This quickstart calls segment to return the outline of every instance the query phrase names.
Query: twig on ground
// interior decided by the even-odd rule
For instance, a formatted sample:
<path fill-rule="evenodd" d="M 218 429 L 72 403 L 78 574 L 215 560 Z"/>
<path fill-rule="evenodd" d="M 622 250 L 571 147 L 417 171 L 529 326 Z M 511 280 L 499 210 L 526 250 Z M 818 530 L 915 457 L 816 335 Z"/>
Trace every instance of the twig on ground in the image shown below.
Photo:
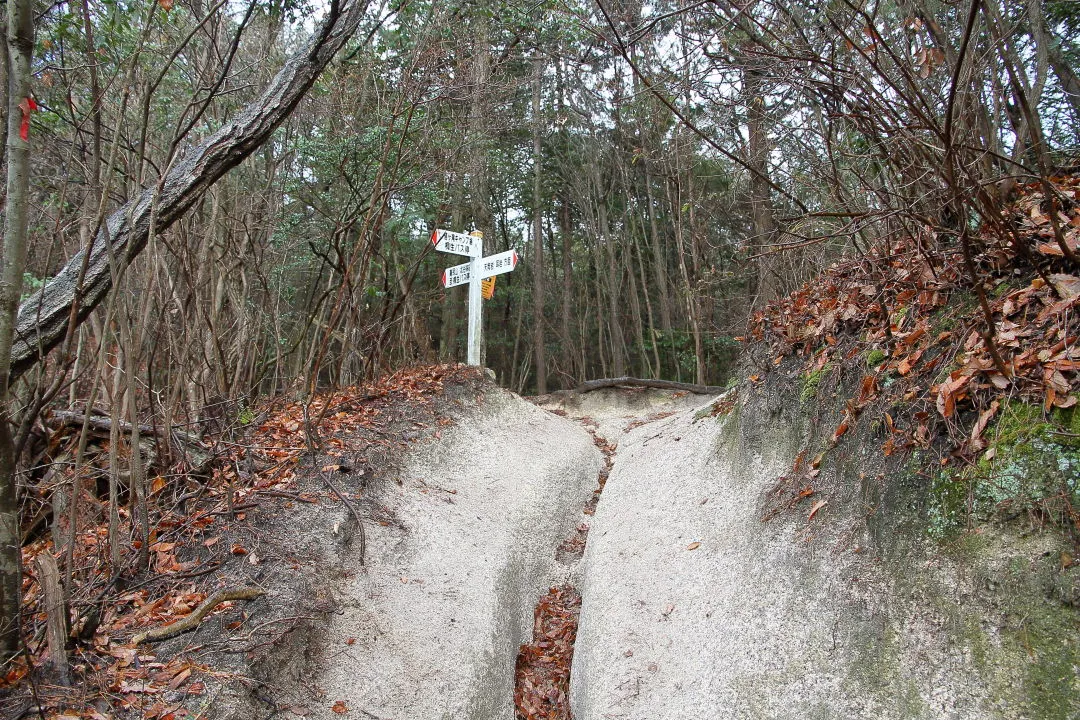
<path fill-rule="evenodd" d="M 320 470 L 319 474 L 329 488 L 348 508 L 356 521 L 360 538 L 360 562 L 361 566 L 365 566 L 366 544 L 366 535 L 362 519 L 355 505 L 345 497 L 343 493 L 337 488 L 326 472 Z"/>
<path fill-rule="evenodd" d="M 139 633 L 132 638 L 133 644 L 139 644 L 147 641 L 154 642 L 164 640 L 197 628 L 203 618 L 218 605 L 225 601 L 238 600 L 251 600 L 266 594 L 261 588 L 253 587 L 241 587 L 221 590 L 211 595 L 198 606 L 191 614 L 172 624 Z"/>

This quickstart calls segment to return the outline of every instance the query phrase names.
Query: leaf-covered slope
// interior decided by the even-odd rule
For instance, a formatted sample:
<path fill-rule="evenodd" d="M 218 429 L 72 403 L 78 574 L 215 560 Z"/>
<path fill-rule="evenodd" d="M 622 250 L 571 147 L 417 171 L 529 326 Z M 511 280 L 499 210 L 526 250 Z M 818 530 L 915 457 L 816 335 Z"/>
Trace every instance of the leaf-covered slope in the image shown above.
<path fill-rule="evenodd" d="M 1077 439 L 1074 410 L 1080 393 L 1080 349 L 1074 311 L 1080 301 L 1080 271 L 1064 258 L 1039 184 L 1023 185 L 1001 223 L 1011 229 L 1003 243 L 998 232 L 983 228 L 978 252 L 966 263 L 961 246 L 936 253 L 916 232 L 829 268 L 820 278 L 754 316 L 750 329 L 751 381 L 758 382 L 774 367 L 799 367 L 804 402 L 835 387 L 845 394 L 831 440 L 838 443 L 867 409 L 874 413 L 869 421 L 885 428 L 880 450 L 886 457 L 902 451 L 935 449 L 936 462 L 963 472 L 991 469 L 1001 450 L 1003 436 L 1019 412 L 1066 454 Z M 1080 241 L 1080 177 L 1056 177 L 1059 213 L 1057 225 L 1066 244 L 1074 249 Z M 1064 502 L 1054 513 L 1067 527 L 1075 528 L 1079 484 L 1073 471 L 1066 474 L 1055 497 Z"/>

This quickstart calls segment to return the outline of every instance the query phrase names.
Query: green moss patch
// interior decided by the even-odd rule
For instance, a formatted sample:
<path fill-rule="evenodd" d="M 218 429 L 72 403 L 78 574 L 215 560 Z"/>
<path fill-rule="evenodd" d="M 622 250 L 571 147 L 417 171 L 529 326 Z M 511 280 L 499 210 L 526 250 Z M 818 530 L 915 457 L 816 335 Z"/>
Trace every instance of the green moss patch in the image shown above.
<path fill-rule="evenodd" d="M 804 376 L 800 394 L 800 398 L 804 403 L 809 401 L 816 397 L 821 383 L 826 373 L 832 368 L 831 364 L 827 364 L 819 369 L 808 373 Z"/>
<path fill-rule="evenodd" d="M 1080 438 L 1078 414 L 1073 409 L 1045 414 L 1041 407 L 1017 401 L 1008 401 L 1001 407 L 994 425 L 984 434 L 989 446 L 975 465 L 959 471 L 943 470 L 933 478 L 928 509 L 928 530 L 933 538 L 946 539 L 958 531 L 995 518 L 1012 518 L 1033 511 L 1057 524 L 1071 523 L 1071 509 L 1080 507 Z"/>
<path fill-rule="evenodd" d="M 1029 608 L 1011 638 L 1023 647 L 1031 660 L 1024 669 L 1023 684 L 1033 716 L 1047 720 L 1075 720 L 1080 709 L 1080 678 L 1076 669 L 1080 664 L 1080 652 L 1075 615 L 1056 608 Z"/>

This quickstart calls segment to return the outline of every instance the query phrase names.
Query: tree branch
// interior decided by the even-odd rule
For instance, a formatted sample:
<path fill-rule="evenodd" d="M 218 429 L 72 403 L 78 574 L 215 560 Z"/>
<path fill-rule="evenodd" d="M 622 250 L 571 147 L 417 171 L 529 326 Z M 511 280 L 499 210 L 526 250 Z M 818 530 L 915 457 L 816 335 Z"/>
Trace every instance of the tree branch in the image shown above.
<path fill-rule="evenodd" d="M 107 295 L 112 286 L 108 260 L 110 248 L 122 268 L 130 264 L 146 246 L 153 222 L 155 233 L 167 229 L 200 200 L 209 188 L 219 179 L 260 147 L 290 114 L 326 66 L 354 32 L 366 8 L 366 0 L 348 0 L 332 3 L 323 23 L 310 40 L 275 77 L 263 93 L 199 145 L 187 152 L 154 187 L 146 190 L 112 213 L 90 247 L 71 258 L 61 271 L 20 306 L 11 357 L 11 380 L 18 378 L 64 339 L 70 317 L 79 325 Z M 77 277 L 88 251 L 87 268 L 81 287 Z M 150 209 L 156 201 L 156 214 Z"/>

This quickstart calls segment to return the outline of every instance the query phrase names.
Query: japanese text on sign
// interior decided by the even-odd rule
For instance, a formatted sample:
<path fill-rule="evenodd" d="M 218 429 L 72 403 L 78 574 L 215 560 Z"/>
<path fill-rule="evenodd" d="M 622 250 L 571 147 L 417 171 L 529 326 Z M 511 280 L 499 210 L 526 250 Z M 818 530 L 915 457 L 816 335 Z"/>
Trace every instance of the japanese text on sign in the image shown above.
<path fill-rule="evenodd" d="M 437 229 L 432 233 L 431 240 L 436 250 L 471 257 L 479 257 L 482 253 L 482 238 L 441 229 Z"/>
<path fill-rule="evenodd" d="M 448 288 L 467 283 L 470 281 L 470 272 L 469 263 L 448 268 L 444 271 L 442 281 L 443 286 Z"/>
<path fill-rule="evenodd" d="M 484 278 L 512 271 L 515 267 L 519 259 L 517 253 L 513 250 L 482 258 L 480 262 L 480 277 Z"/>

